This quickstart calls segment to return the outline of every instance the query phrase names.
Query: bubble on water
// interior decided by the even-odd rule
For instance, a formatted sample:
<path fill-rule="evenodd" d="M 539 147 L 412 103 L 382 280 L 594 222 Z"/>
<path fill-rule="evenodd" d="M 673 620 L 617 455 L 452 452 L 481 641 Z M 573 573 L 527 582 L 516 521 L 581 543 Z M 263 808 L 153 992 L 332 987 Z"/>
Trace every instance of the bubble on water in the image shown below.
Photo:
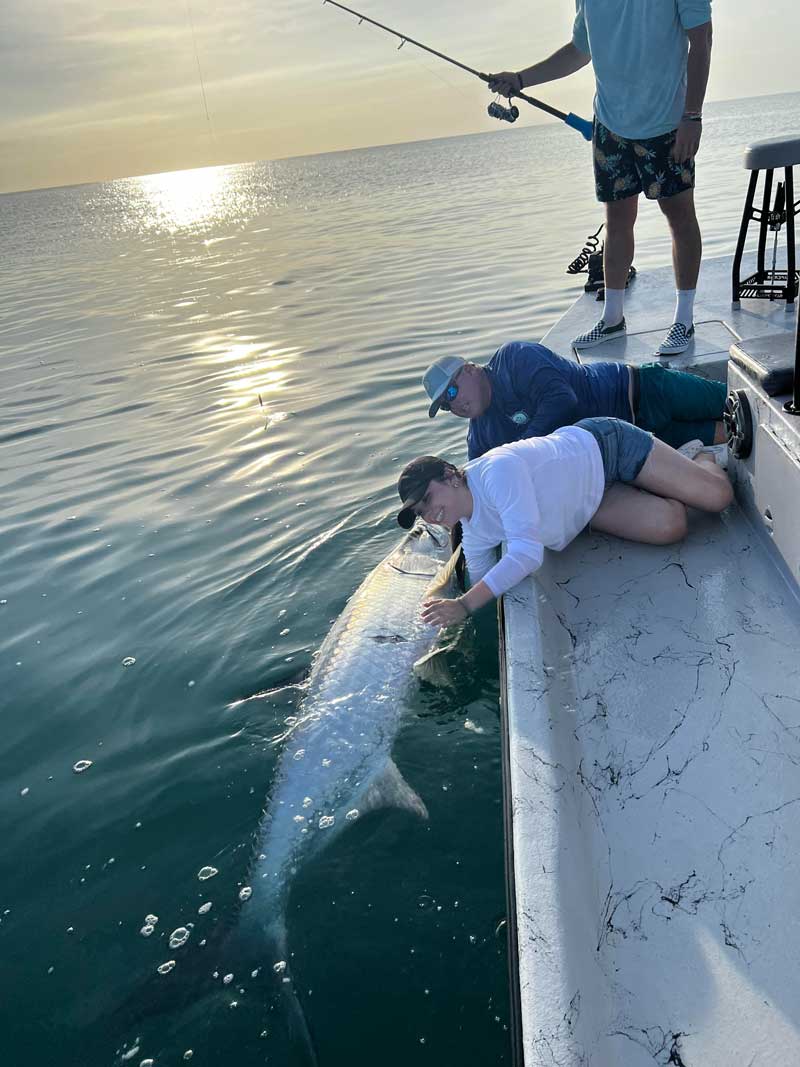
<path fill-rule="evenodd" d="M 353 821 L 359 817 L 359 810 L 354 808 L 347 812 L 345 816 L 347 820 Z"/>
<path fill-rule="evenodd" d="M 188 1048 L 183 1055 L 183 1059 L 186 1061 L 190 1060 L 193 1056 L 193 1050 Z"/>
<path fill-rule="evenodd" d="M 155 1062 L 152 1058 L 148 1058 L 141 1061 L 139 1067 L 154 1067 Z"/>
<path fill-rule="evenodd" d="M 138 1054 L 140 1050 L 140 1047 L 137 1038 L 137 1041 L 132 1048 L 125 1052 L 121 1056 L 121 1060 L 124 1062 L 131 1060 L 134 1056 Z"/>
<path fill-rule="evenodd" d="M 251 977 L 253 978 L 257 978 L 260 970 L 260 968 L 255 968 L 251 973 Z"/>
<path fill-rule="evenodd" d="M 298 749 L 294 754 L 293 758 L 296 760 L 301 760 L 305 755 L 305 749 Z"/>
<path fill-rule="evenodd" d="M 170 960 L 158 966 L 157 970 L 159 974 L 163 975 L 169 973 L 176 965 L 176 960 Z"/>
<path fill-rule="evenodd" d="M 154 925 L 148 923 L 141 928 L 140 933 L 143 937 L 147 937 L 151 936 L 155 929 Z"/>
<path fill-rule="evenodd" d="M 471 719 L 467 718 L 464 723 L 464 728 L 469 731 L 478 734 L 483 734 L 486 732 L 484 728 L 478 725 Z"/>
<path fill-rule="evenodd" d="M 286 961 L 277 961 L 273 966 L 273 970 L 275 974 L 281 974 L 286 971 L 287 965 Z"/>
<path fill-rule="evenodd" d="M 303 801 L 303 808 L 308 808 L 314 803 L 311 797 L 306 796 Z"/>
<path fill-rule="evenodd" d="M 299 814 L 293 817 L 293 821 L 297 823 L 301 823 L 305 822 L 305 817 Z"/>
<path fill-rule="evenodd" d="M 172 932 L 169 939 L 169 947 L 173 949 L 183 946 L 190 936 L 190 931 L 185 927 L 179 927 Z"/>
<path fill-rule="evenodd" d="M 280 630 L 279 636 L 285 636 L 289 634 L 290 632 L 290 628 L 284 628 L 281 632 Z"/>
<path fill-rule="evenodd" d="M 73 767 L 74 773 L 81 773 L 88 769 L 93 765 L 93 761 L 86 759 L 82 759 L 77 762 Z"/>
<path fill-rule="evenodd" d="M 158 922 L 158 916 L 153 914 L 149 914 L 145 916 L 145 923 L 155 926 Z"/>
<path fill-rule="evenodd" d="M 320 818 L 318 825 L 320 829 L 328 828 L 334 824 L 335 818 L 334 816 L 324 816 Z"/>
<path fill-rule="evenodd" d="M 3 606 L 7 604 L 8 603 L 7 599 L 0 599 L 0 606 Z"/>
<path fill-rule="evenodd" d="M 321 761 L 323 767 L 327 767 L 331 765 L 331 760 L 327 758 L 325 758 Z"/>
<path fill-rule="evenodd" d="M 204 881 L 209 879 L 218 874 L 218 869 L 212 866 L 203 866 L 197 876 L 199 880 Z"/>
<path fill-rule="evenodd" d="M 122 666 L 127 668 L 135 664 L 136 660 L 134 656 L 126 656 L 121 662 Z"/>
<path fill-rule="evenodd" d="M 196 682 L 194 680 L 190 680 L 187 684 L 190 688 L 195 686 Z"/>
<path fill-rule="evenodd" d="M 238 1001 L 234 1000 L 232 1000 L 229 1005 L 230 1009 L 236 1008 L 238 1005 Z"/>
<path fill-rule="evenodd" d="M 476 936 L 471 934 L 470 936 L 469 934 L 469 940 L 470 944 L 475 944 L 477 940 Z"/>
<path fill-rule="evenodd" d="M 223 977 L 223 984 L 228 985 L 233 981 L 234 976 L 233 972 Z"/>
<path fill-rule="evenodd" d="M 25 796 L 29 793 L 29 787 L 24 787 L 20 792 L 20 796 L 24 797 Z"/>
<path fill-rule="evenodd" d="M 205 914 L 212 909 L 212 902 L 210 901 L 201 905 L 198 909 L 198 914 Z"/>
<path fill-rule="evenodd" d="M 239 892 L 239 900 L 243 902 L 248 900 L 252 894 L 252 888 L 248 886 L 244 886 Z"/>

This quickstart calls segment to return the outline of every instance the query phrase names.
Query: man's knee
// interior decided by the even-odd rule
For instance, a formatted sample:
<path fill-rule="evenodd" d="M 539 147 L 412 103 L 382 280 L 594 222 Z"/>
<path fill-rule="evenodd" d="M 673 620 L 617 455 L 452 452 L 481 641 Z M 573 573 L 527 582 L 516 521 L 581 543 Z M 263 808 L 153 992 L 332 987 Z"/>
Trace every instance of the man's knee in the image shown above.
<path fill-rule="evenodd" d="M 692 189 L 688 189 L 671 197 L 659 198 L 657 202 L 660 209 L 670 223 L 675 226 L 688 225 L 693 225 L 697 223 L 695 203 Z"/>
<path fill-rule="evenodd" d="M 606 203 L 606 225 L 608 230 L 621 230 L 632 229 L 638 213 L 638 194 L 618 200 Z"/>

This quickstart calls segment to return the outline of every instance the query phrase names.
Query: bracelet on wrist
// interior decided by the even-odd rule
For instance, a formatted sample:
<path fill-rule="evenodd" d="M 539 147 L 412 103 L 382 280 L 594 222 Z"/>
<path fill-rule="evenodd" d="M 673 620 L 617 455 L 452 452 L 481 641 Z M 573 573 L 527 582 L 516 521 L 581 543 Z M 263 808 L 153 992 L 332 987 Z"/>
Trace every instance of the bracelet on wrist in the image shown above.
<path fill-rule="evenodd" d="M 464 609 L 467 615 L 467 616 L 471 615 L 471 611 L 466 603 L 463 595 L 457 598 L 458 601 Z"/>
<path fill-rule="evenodd" d="M 681 121 L 687 121 L 702 122 L 702 113 L 698 112 L 685 112 L 682 117 Z"/>

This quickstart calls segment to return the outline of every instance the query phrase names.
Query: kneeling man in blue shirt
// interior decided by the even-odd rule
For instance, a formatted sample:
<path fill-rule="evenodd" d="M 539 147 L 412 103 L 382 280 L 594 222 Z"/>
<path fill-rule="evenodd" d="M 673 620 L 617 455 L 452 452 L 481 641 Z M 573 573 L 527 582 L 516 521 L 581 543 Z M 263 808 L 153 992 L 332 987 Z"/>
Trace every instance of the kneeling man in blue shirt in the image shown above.
<path fill-rule="evenodd" d="M 651 363 L 637 367 L 613 361 L 583 365 L 561 357 L 541 344 L 514 340 L 502 345 L 483 368 L 458 356 L 444 356 L 426 370 L 422 383 L 430 399 L 429 416 L 433 418 L 440 409 L 470 420 L 467 441 L 470 461 L 497 446 L 526 438 L 544 436 L 558 428 L 585 418 L 605 416 L 623 419 L 648 431 L 675 448 L 698 438 L 706 447 L 726 441 L 721 419 L 727 392 L 727 385 Z"/>

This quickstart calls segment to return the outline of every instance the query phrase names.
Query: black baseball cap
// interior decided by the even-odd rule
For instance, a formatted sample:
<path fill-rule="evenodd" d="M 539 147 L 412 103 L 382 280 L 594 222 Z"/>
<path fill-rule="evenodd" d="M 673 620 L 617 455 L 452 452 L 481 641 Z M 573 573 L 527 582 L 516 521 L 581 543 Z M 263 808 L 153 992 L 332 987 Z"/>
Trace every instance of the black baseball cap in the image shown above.
<path fill-rule="evenodd" d="M 421 456 L 408 463 L 401 473 L 397 488 L 403 505 L 397 516 L 398 524 L 405 529 L 411 529 L 417 517 L 415 507 L 426 494 L 430 481 L 434 479 L 443 480 L 452 466 L 445 461 L 436 456 Z"/>

